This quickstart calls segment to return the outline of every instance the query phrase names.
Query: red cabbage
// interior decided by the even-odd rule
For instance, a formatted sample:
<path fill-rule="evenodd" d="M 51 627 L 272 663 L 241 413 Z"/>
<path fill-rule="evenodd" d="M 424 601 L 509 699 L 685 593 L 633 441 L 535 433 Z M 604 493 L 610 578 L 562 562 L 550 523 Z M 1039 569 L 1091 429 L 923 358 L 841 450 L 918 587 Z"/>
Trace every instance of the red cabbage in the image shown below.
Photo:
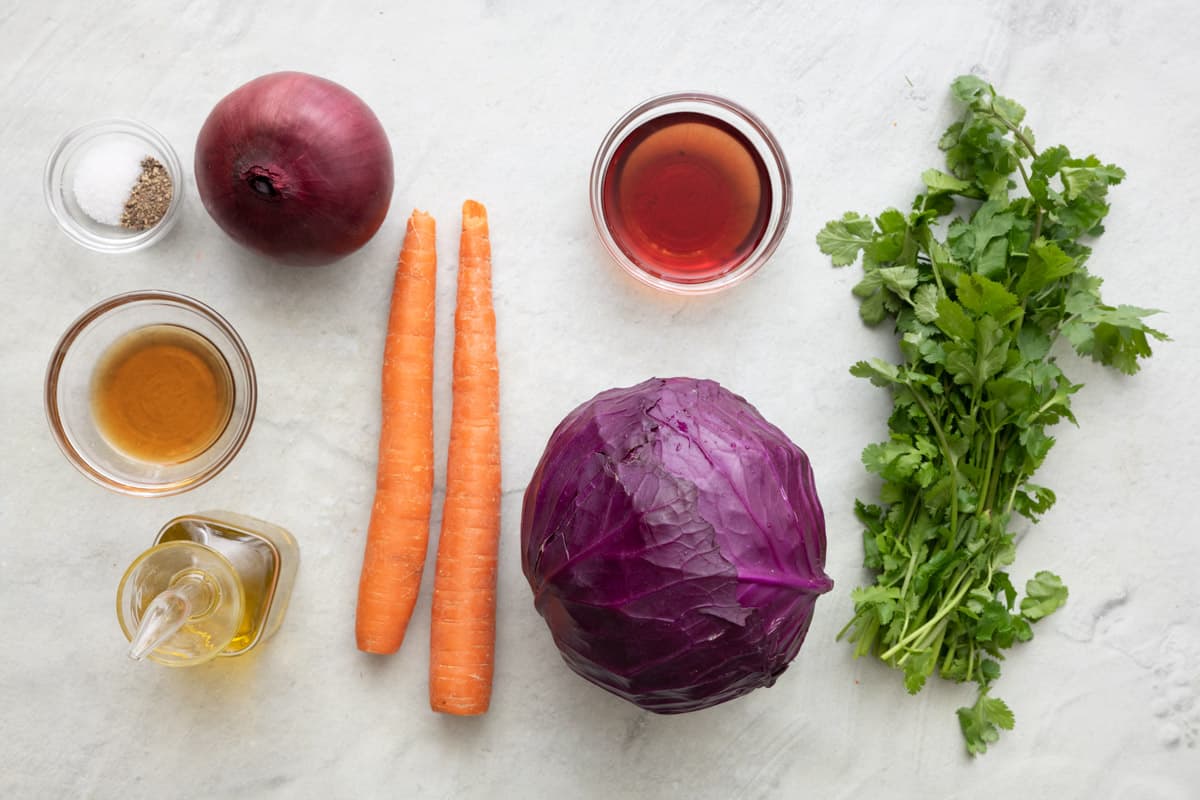
<path fill-rule="evenodd" d="M 566 663 L 582 677 L 646 709 L 661 713 L 679 713 L 716 705 L 773 683 L 796 655 L 807 633 L 816 599 L 833 585 L 823 571 L 826 545 L 823 514 L 807 455 L 745 400 L 711 381 L 672 377 L 603 392 L 568 415 L 555 430 L 525 493 L 522 522 L 522 564 L 536 602 Z"/>

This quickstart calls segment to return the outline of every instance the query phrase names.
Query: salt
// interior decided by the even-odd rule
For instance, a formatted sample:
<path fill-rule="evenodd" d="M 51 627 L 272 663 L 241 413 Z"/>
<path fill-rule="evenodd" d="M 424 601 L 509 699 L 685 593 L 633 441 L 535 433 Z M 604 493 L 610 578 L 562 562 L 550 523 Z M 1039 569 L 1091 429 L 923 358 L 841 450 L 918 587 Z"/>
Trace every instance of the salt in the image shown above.
<path fill-rule="evenodd" d="M 126 204 L 142 171 L 141 163 L 146 154 L 143 147 L 129 141 L 109 139 L 98 142 L 82 154 L 75 172 L 73 187 L 76 202 L 88 217 L 101 224 L 113 226 L 120 225 Z"/>

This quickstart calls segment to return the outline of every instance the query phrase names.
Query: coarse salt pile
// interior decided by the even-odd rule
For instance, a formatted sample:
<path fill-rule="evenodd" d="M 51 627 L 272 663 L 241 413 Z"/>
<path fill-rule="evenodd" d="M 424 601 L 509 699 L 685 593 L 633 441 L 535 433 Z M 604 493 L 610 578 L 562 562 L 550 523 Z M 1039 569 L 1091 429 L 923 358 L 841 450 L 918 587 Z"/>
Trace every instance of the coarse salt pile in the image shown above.
<path fill-rule="evenodd" d="M 127 140 L 100 140 L 81 155 L 79 164 L 75 172 L 73 189 L 76 201 L 87 216 L 99 223 L 111 226 L 119 226 L 128 200 L 142 172 L 142 162 L 147 156 L 142 146 Z"/>

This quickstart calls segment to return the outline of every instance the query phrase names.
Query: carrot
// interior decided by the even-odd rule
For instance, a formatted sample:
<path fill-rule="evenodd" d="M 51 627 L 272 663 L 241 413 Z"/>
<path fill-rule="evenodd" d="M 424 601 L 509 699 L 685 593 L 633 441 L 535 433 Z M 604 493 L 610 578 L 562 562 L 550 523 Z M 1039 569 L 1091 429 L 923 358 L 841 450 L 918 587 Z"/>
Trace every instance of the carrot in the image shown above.
<path fill-rule="evenodd" d="M 359 650 L 379 654 L 395 653 L 402 641 L 417 598 L 427 552 L 433 480 L 433 356 L 436 276 L 435 221 L 430 215 L 414 210 L 409 220 L 395 275 L 382 369 L 382 417 L 376 487 L 359 587 L 356 621 L 356 639 Z"/>
<path fill-rule="evenodd" d="M 464 202 L 458 278 L 453 367 L 453 401 L 447 468 L 447 486 L 436 564 L 432 611 L 430 678 L 430 703 L 433 710 L 458 715 L 483 714 L 489 707 L 492 683 L 495 637 L 495 595 L 501 488 L 499 427 L 499 382 L 491 282 L 491 254 L 486 208 L 473 200 Z"/>

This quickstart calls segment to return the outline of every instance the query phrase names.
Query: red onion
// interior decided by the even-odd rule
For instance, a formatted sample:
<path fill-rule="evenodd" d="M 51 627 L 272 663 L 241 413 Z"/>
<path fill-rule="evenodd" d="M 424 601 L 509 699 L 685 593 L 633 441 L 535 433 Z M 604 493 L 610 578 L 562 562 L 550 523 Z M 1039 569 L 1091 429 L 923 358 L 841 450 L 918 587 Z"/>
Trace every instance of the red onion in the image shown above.
<path fill-rule="evenodd" d="M 195 175 L 200 197 L 208 213 L 227 234 L 243 245 L 290 265 L 325 265 L 362 247 L 380 227 L 387 213 L 393 188 L 393 159 L 387 136 L 377 117 L 359 97 L 337 83 L 299 72 L 280 72 L 259 77 L 233 91 L 216 105 L 200 131 L 195 152 Z"/>

